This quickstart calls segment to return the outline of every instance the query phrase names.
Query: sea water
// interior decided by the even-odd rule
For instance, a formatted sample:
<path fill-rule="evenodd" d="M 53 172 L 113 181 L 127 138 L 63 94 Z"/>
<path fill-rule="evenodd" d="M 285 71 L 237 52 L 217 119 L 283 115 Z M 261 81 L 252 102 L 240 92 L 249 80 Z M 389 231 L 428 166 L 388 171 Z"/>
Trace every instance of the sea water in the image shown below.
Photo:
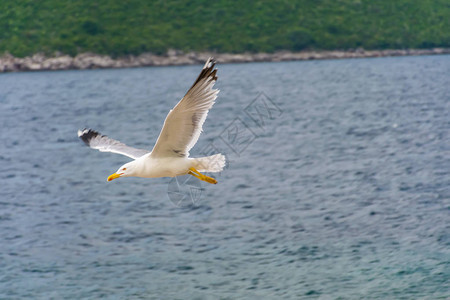
<path fill-rule="evenodd" d="M 214 175 L 220 183 L 211 185 L 191 177 L 147 179 L 121 178 L 108 183 L 105 179 L 130 159 L 124 156 L 89 149 L 77 138 L 77 130 L 89 127 L 134 147 L 152 149 L 168 111 L 181 99 L 200 71 L 201 66 L 163 67 L 128 69 L 20 73 L 0 74 L 0 299 L 292 299 L 443 299 L 449 297 L 450 262 L 450 56 L 433 56 L 218 65 L 218 86 L 221 92 L 204 125 L 204 132 L 191 152 L 192 157 L 223 152 L 229 161 L 226 170 Z"/>

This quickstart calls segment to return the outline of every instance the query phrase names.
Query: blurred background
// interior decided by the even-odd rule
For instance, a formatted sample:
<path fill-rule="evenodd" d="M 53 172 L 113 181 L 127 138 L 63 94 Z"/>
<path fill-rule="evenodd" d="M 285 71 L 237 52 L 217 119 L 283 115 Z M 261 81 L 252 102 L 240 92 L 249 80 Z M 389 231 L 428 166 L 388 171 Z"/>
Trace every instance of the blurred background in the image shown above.
<path fill-rule="evenodd" d="M 39 72 L 13 72 L 0 74 L 0 299 L 441 299 L 449 298 L 450 217 L 450 90 L 449 85 L 450 55 L 412 56 L 327 60 L 218 64 L 218 87 L 221 92 L 204 125 L 204 132 L 190 154 L 194 157 L 217 152 L 225 153 L 229 163 L 224 171 L 214 175 L 219 182 L 216 186 L 181 178 L 123 178 L 108 183 L 105 178 L 130 159 L 123 156 L 91 150 L 77 138 L 77 130 L 88 126 L 131 146 L 152 149 L 168 111 L 181 99 L 200 72 L 201 65 Z M 206 53 L 224 54 L 271 53 L 278 51 L 354 51 L 395 49 L 414 54 L 413 50 L 448 49 L 450 42 L 450 7 L 445 1 L 253 1 L 248 3 L 192 1 L 69 1 L 0 1 L 0 52 L 6 61 L 12 56 L 25 60 L 38 53 L 47 57 L 76 56 L 88 52 L 117 58 L 148 53 L 164 58 L 172 51 L 197 56 L 194 60 L 201 64 Z"/>
<path fill-rule="evenodd" d="M 119 1 L 104 0 L 90 1 L 86 0 L 62 2 L 51 0 L 39 1 L 25 0 L 20 2 L 2 1 L 0 5 L 0 53 L 7 51 L 13 55 L 21 57 L 41 52 L 51 55 L 58 51 L 72 56 L 82 52 L 91 52 L 116 56 L 149 52 L 162 54 L 171 49 L 186 51 L 212 51 L 237 53 L 246 51 L 255 52 L 272 52 L 277 50 L 330 49 L 353 49 L 361 47 L 366 49 L 450 47 L 450 10 L 447 0 L 426 1 L 410 0 L 386 1 L 343 0 L 339 1 L 324 0 L 318 1 L 305 0 L 297 1 L 252 1 L 241 3 L 223 1 L 149 1 L 143 0 Z"/>

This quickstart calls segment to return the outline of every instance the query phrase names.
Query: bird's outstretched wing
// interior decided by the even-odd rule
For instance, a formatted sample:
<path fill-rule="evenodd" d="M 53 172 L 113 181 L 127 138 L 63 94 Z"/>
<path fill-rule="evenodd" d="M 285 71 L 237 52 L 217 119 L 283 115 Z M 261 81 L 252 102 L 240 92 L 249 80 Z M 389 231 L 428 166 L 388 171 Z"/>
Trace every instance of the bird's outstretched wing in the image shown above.
<path fill-rule="evenodd" d="M 151 157 L 168 157 L 179 156 L 177 157 L 189 156 L 189 151 L 196 143 L 202 131 L 202 127 L 209 110 L 213 105 L 219 91 L 218 89 L 212 89 L 217 79 L 215 65 L 215 61 L 211 58 L 209 58 L 195 82 L 186 94 L 168 114 L 166 118 L 160 134 L 152 151 Z"/>
<path fill-rule="evenodd" d="M 81 140 L 88 146 L 93 149 L 96 149 L 102 152 L 110 152 L 124 155 L 134 159 L 136 159 L 146 154 L 150 152 L 143 149 L 137 149 L 126 145 L 116 140 L 110 138 L 104 135 L 102 135 L 98 132 L 91 129 L 84 129 L 78 131 L 78 135 Z"/>

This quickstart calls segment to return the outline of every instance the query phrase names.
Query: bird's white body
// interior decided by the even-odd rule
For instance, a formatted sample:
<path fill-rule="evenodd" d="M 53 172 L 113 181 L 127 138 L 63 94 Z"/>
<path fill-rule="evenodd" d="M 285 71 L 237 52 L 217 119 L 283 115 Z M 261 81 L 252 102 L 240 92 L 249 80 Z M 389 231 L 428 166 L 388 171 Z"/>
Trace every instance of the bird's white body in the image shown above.
<path fill-rule="evenodd" d="M 192 158 L 183 157 L 175 158 L 161 157 L 163 158 L 152 158 L 151 154 L 147 154 L 130 163 L 136 164 L 135 172 L 132 176 L 148 178 L 167 177 L 173 177 L 182 175 L 186 175 L 191 167 L 195 167 L 195 160 Z"/>
<path fill-rule="evenodd" d="M 201 172 L 219 172 L 222 170 L 225 163 L 225 159 L 223 155 L 219 154 L 200 158 L 178 157 L 152 157 L 151 152 L 140 157 L 133 161 L 126 164 L 119 169 L 116 173 L 124 173 L 122 177 L 130 177 L 130 176 L 147 178 L 168 177 L 173 177 L 188 174 L 190 169 L 193 168 Z M 124 167 L 127 170 L 123 170 Z"/>
<path fill-rule="evenodd" d="M 151 152 L 146 150 L 133 148 L 90 129 L 86 129 L 78 132 L 78 136 L 91 148 L 104 152 L 111 152 L 125 155 L 134 159 L 134 160 L 120 167 L 117 172 L 108 177 L 108 181 L 121 177 L 142 177 L 146 178 L 165 177 L 173 177 L 188 174 L 210 183 L 217 183 L 216 180 L 200 173 L 201 172 L 221 172 L 225 164 L 225 157 L 221 154 L 198 158 L 189 158 L 189 151 L 196 143 L 202 131 L 202 126 L 207 116 L 209 110 L 213 105 L 219 91 L 213 87 L 217 79 L 214 61 L 210 58 L 206 63 L 197 79 L 186 94 L 168 114 L 160 134 Z"/>

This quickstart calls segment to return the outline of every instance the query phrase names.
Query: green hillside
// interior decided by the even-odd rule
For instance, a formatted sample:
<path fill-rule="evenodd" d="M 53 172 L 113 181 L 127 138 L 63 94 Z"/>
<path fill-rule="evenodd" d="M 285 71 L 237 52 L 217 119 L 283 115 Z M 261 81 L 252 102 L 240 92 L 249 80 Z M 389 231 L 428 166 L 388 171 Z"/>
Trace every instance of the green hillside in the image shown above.
<path fill-rule="evenodd" d="M 161 54 L 170 49 L 189 51 L 210 50 L 220 52 L 273 52 L 281 49 L 295 51 L 306 49 L 348 49 L 361 47 L 367 49 L 408 48 L 450 47 L 450 2 L 446 0 L 313 0 L 288 1 L 284 0 L 266 1 L 191 1 L 183 0 L 167 1 L 131 0 L 127 1 L 95 0 L 60 1 L 56 0 L 6 0 L 0 2 L 0 54 L 7 51 L 16 56 L 24 56 L 39 52 L 51 54 L 57 51 L 72 55 L 87 51 L 116 56 L 149 52 Z"/>

